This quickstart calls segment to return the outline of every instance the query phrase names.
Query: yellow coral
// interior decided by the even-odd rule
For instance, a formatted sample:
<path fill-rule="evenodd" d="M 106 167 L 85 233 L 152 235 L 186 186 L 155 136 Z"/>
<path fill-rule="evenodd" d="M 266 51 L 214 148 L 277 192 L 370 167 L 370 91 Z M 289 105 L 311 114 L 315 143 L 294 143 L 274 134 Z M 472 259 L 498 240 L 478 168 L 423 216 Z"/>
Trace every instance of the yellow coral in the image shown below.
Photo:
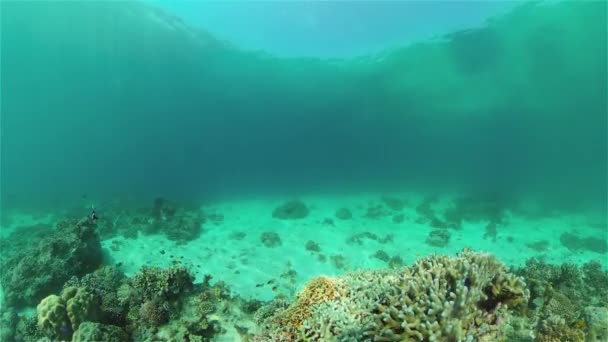
<path fill-rule="evenodd" d="M 62 298 L 56 295 L 50 295 L 42 300 L 37 307 L 38 324 L 41 329 L 48 337 L 55 338 L 66 333 L 65 327 L 69 327 L 69 323 L 66 311 L 65 303 Z"/>
<path fill-rule="evenodd" d="M 82 322 L 93 319 L 94 315 L 94 301 L 92 295 L 80 288 L 72 287 L 68 287 L 62 291 L 61 296 L 51 295 L 43 299 L 37 307 L 38 325 L 47 336 L 51 338 L 67 338 L 75 331 Z"/>
<path fill-rule="evenodd" d="M 292 304 L 278 317 L 276 317 L 276 323 L 293 331 L 299 328 L 305 320 L 311 316 L 313 306 L 337 299 L 344 294 L 344 286 L 343 282 L 339 280 L 321 276 L 310 280 L 303 290 L 299 294 L 296 301 Z"/>
<path fill-rule="evenodd" d="M 67 287 L 62 291 L 61 296 L 66 304 L 66 311 L 73 330 L 76 330 L 82 321 L 92 320 L 94 313 L 93 300 L 94 302 L 93 296 L 81 288 L 71 287 Z"/>

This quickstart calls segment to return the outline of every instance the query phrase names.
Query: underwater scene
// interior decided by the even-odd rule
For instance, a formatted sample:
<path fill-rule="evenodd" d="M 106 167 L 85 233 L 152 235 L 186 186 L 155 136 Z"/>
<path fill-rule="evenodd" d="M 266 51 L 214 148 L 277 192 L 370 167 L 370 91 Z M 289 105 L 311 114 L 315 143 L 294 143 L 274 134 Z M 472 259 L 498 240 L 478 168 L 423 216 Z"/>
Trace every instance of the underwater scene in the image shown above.
<path fill-rule="evenodd" d="M 608 341 L 607 1 L 296 1 L 188 2 L 160 1 L 0 1 L 0 196 L 0 341 L 447 341 L 516 341 L 521 342 Z"/>

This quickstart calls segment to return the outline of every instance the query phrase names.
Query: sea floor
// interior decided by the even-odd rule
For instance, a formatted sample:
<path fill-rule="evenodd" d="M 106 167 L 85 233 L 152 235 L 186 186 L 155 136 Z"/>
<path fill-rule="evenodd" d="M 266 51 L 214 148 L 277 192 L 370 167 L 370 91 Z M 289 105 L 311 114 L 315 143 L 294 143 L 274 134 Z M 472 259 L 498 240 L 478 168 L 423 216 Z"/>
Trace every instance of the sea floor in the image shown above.
<path fill-rule="evenodd" d="M 508 266 L 522 266 L 528 258 L 536 257 L 548 263 L 568 263 L 581 264 L 591 261 L 599 261 L 605 269 L 608 265 L 607 255 L 593 250 L 568 248 L 561 242 L 562 234 L 571 233 L 582 239 L 593 238 L 606 240 L 606 226 L 592 218 L 574 215 L 554 215 L 542 218 L 523 217 L 512 214 L 489 235 L 486 228 L 487 222 L 463 222 L 461 229 L 447 229 L 451 235 L 448 244 L 441 248 L 426 243 L 429 233 L 436 229 L 421 221 L 416 208 L 422 198 L 407 193 L 407 204 L 397 211 L 385 206 L 375 215 L 369 215 L 369 207 L 381 205 L 380 195 L 334 196 L 309 196 L 300 198 L 310 210 L 306 218 L 286 220 L 273 217 L 273 210 L 284 203 L 286 199 L 274 199 L 233 201 L 203 206 L 205 211 L 223 214 L 223 222 L 204 224 L 202 234 L 196 239 L 180 245 L 162 235 L 140 235 L 134 239 L 120 236 L 101 241 L 107 256 L 107 263 L 120 265 L 120 269 L 130 277 L 143 266 L 160 266 L 187 265 L 196 273 L 196 281 L 201 282 L 205 274 L 212 274 L 213 280 L 225 282 L 233 292 L 245 298 L 270 299 L 280 294 L 293 295 L 309 278 L 320 275 L 335 275 L 361 268 L 381 268 L 391 265 L 410 264 L 417 259 L 433 253 L 453 255 L 465 248 L 492 253 Z M 4 238 L 16 227 L 51 222 L 52 215 L 35 217 L 22 213 L 13 215 L 11 227 L 2 227 L 0 234 Z M 353 214 L 351 219 L 338 219 L 335 212 L 341 208 L 346 208 Z"/>

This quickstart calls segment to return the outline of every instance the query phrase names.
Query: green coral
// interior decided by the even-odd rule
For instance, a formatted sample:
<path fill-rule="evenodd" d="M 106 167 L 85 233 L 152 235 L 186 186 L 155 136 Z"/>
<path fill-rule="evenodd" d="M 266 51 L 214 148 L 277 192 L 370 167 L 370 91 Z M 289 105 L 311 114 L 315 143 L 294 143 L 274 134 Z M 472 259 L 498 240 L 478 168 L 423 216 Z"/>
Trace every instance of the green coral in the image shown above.
<path fill-rule="evenodd" d="M 526 263 L 526 267 L 520 269 L 515 272 L 524 277 L 529 286 L 531 294 L 526 317 L 531 322 L 531 326 L 538 341 L 601 341 L 608 338 L 605 326 L 600 318 L 608 309 L 608 273 L 602 270 L 598 262 L 591 262 L 579 267 L 572 264 L 550 265 L 531 258 Z"/>
<path fill-rule="evenodd" d="M 43 299 L 37 307 L 38 325 L 45 335 L 51 338 L 65 338 L 70 336 L 79 326 L 82 322 L 95 319 L 96 315 L 95 302 L 94 297 L 88 292 L 82 288 L 68 287 L 62 291 L 61 296 L 51 295 Z"/>
<path fill-rule="evenodd" d="M 141 271 L 130 281 L 130 285 L 141 294 L 144 299 L 151 300 L 156 298 L 169 299 L 173 299 L 177 298 L 182 294 L 192 289 L 193 285 L 194 277 L 190 271 L 184 267 L 177 267 L 166 269 L 162 269 L 158 267 L 142 267 Z"/>
<path fill-rule="evenodd" d="M 567 325 L 565 319 L 557 315 L 550 315 L 539 322 L 538 330 L 536 338 L 536 341 L 541 342 L 561 342 L 565 341 L 576 342 L 581 342 L 585 341 L 585 337 L 584 332 L 580 329 Z"/>
<path fill-rule="evenodd" d="M 507 308 L 518 305 L 527 301 L 528 295 L 523 281 L 508 272 L 502 264 L 489 254 L 481 254 L 464 251 L 455 258 L 444 256 L 434 256 L 419 260 L 411 268 L 407 268 L 398 275 L 394 286 L 387 292 L 383 293 L 379 303 L 373 311 L 375 324 L 373 334 L 389 341 L 416 340 L 422 341 L 433 340 L 459 341 L 464 340 L 496 340 L 502 336 L 501 326 L 509 316 Z"/>
<path fill-rule="evenodd" d="M 604 307 L 587 307 L 584 311 L 584 322 L 586 322 L 586 341 L 590 342 L 593 341 L 608 341 L 608 308 Z"/>
<path fill-rule="evenodd" d="M 92 320 L 96 317 L 95 305 L 94 307 L 95 302 L 94 297 L 88 292 L 81 288 L 71 287 L 67 287 L 61 292 L 61 297 L 66 304 L 66 312 L 71 324 L 72 329 L 76 330 L 83 321 Z"/>
<path fill-rule="evenodd" d="M 60 296 L 54 295 L 50 295 L 42 300 L 37 307 L 38 325 L 39 327 L 45 335 L 51 338 L 69 338 L 70 331 L 65 329 L 70 326 L 69 320 L 67 314 L 65 301 Z"/>
<path fill-rule="evenodd" d="M 78 330 L 74 333 L 72 341 L 75 342 L 97 341 L 112 342 L 121 342 L 129 340 L 127 334 L 120 328 L 116 326 L 90 322 L 85 322 L 79 325 Z"/>
<path fill-rule="evenodd" d="M 143 325 L 158 326 L 163 324 L 169 321 L 170 315 L 170 308 L 168 303 L 161 300 L 162 299 L 155 299 L 146 301 L 140 306 L 138 318 L 138 323 Z"/>
<path fill-rule="evenodd" d="M 221 316 L 220 312 L 226 315 L 235 305 L 229 302 L 231 298 L 228 289 L 224 283 L 220 282 L 214 285 L 209 284 L 211 276 L 205 276 L 203 283 L 194 285 L 192 291 L 181 292 L 180 297 L 174 300 L 166 300 L 161 297 L 145 300 L 143 304 L 139 304 L 143 297 L 132 299 L 133 304 L 129 319 L 131 323 L 129 329 L 134 340 L 207 341 L 224 329 L 218 320 Z"/>
<path fill-rule="evenodd" d="M 99 310 L 101 318 L 105 318 L 110 324 L 117 325 L 124 325 L 126 312 L 125 303 L 120 301 L 117 294 L 117 290 L 125 281 L 126 277 L 119 269 L 113 266 L 105 266 L 98 269 L 94 272 L 86 275 L 80 278 L 74 277 L 67 282 L 63 287 L 77 287 L 82 288 L 93 295 L 100 304 Z"/>
<path fill-rule="evenodd" d="M 164 324 L 168 322 L 179 313 L 182 302 L 182 297 L 189 293 L 193 288 L 194 275 L 185 267 L 176 267 L 167 269 L 163 269 L 156 267 L 143 267 L 129 282 L 118 289 L 117 297 L 120 302 L 128 302 L 129 310 L 127 315 L 127 319 L 131 326 L 143 325 L 146 326 L 156 326 Z"/>

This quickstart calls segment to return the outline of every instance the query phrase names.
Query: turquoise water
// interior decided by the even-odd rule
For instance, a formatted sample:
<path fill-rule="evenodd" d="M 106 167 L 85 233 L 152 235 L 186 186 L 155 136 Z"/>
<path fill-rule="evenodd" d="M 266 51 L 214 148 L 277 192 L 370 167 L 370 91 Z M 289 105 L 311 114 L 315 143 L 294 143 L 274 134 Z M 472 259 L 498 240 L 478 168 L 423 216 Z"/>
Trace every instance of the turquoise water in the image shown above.
<path fill-rule="evenodd" d="M 188 267 L 193 273 L 194 288 L 210 297 L 215 309 L 197 316 L 197 324 L 219 328 L 191 328 L 182 316 L 194 299 L 133 297 L 80 320 L 116 326 L 118 340 L 205 338 L 211 340 L 291 340 L 302 334 L 310 340 L 363 340 L 382 337 L 388 340 L 500 340 L 500 336 L 473 332 L 408 335 L 371 328 L 347 315 L 330 336 L 316 328 L 335 293 L 354 301 L 340 283 L 352 281 L 354 269 L 400 269 L 437 254 L 454 256 L 467 247 L 492 254 L 524 279 L 529 305 L 525 313 L 491 311 L 492 316 L 510 315 L 508 340 L 524 340 L 528 334 L 540 341 L 601 340 L 606 302 L 594 297 L 602 294 L 607 260 L 607 136 L 606 3 L 576 1 L 529 3 L 348 3 L 261 3 L 27 2 L 1 3 L 1 54 L 0 189 L 3 307 L 2 336 L 8 340 L 87 339 L 70 317 L 50 327 L 34 308 L 44 298 L 69 285 L 91 292 L 91 301 L 102 301 L 127 281 L 133 289 L 142 284 L 141 266 Z M 111 268 L 124 278 L 96 293 L 83 278 Z M 298 303 L 307 294 L 305 286 L 325 286 L 325 300 Z M 513 308 L 525 301 L 522 289 L 496 299 Z M 552 311 L 559 296 L 573 299 L 570 316 Z M 454 263 L 480 263 L 498 275 L 503 271 L 464 252 Z M 573 295 L 562 278 L 569 276 L 590 286 Z M 134 327 L 151 316 L 154 311 L 156 333 Z M 379 309 L 356 302 L 353 306 L 372 317 Z M 334 283 L 308 281 L 322 275 L 333 277 Z M 531 257 L 542 261 L 544 266 L 525 265 Z M 527 327 L 531 334 L 513 332 L 513 326 Z M 292 328 L 277 333 L 277 322 Z M 226 290 L 235 297 L 210 295 Z M 343 326 L 359 331 L 349 336 Z M 81 280 L 66 285 L 73 275 Z"/>

